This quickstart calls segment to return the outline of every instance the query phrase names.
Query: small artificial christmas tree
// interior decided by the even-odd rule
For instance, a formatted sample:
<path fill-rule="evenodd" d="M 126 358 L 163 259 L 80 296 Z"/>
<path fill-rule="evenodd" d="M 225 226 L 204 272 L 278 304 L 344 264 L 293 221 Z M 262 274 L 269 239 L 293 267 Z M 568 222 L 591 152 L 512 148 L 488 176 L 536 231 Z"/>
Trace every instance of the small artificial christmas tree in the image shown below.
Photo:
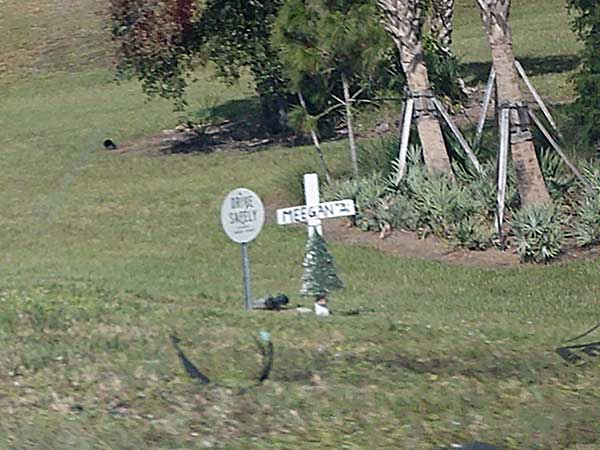
<path fill-rule="evenodd" d="M 322 236 L 316 230 L 309 238 L 307 242 L 305 258 L 303 263 L 304 271 L 300 293 L 306 296 L 317 296 L 343 287 L 343 284 L 336 274 L 333 257 L 329 252 L 327 245 Z"/>

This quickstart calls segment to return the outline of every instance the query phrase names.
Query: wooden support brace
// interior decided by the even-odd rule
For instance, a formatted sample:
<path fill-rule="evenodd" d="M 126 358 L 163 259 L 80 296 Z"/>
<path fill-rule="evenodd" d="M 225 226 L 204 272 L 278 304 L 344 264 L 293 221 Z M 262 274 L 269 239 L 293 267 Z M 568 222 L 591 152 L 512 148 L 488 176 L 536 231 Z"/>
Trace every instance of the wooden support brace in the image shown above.
<path fill-rule="evenodd" d="M 523 67 L 519 61 L 515 60 L 515 65 L 519 74 L 522 78 L 548 121 L 558 135 L 560 139 L 563 139 L 563 136 L 558 127 L 556 123 L 542 99 L 541 97 L 531 82 L 525 71 Z"/>
<path fill-rule="evenodd" d="M 414 105 L 414 99 L 410 96 L 406 101 L 404 111 L 399 156 L 399 163 L 396 176 L 396 185 L 398 185 L 404 176 L 406 171 L 406 161 L 413 113 Z"/>
<path fill-rule="evenodd" d="M 554 139 L 534 112 L 530 110 L 529 113 L 530 117 L 554 149 L 561 157 L 565 163 L 574 174 L 584 186 L 590 194 L 595 194 L 595 189 L 589 182 L 580 172 L 577 168 L 569 159 L 558 144 Z"/>
<path fill-rule="evenodd" d="M 478 173 L 482 174 L 482 169 L 480 164 L 472 150 L 466 141 L 464 137 L 458 128 L 454 123 L 452 119 L 441 102 L 437 98 L 433 97 L 432 100 L 436 108 L 446 122 L 468 157 L 471 162 L 476 169 Z"/>
<path fill-rule="evenodd" d="M 482 109 L 477 128 L 475 139 L 475 146 L 479 145 L 482 135 L 484 126 L 492 95 L 496 76 L 494 68 L 492 66 L 488 80 L 483 100 Z"/>
<path fill-rule="evenodd" d="M 504 213 L 506 197 L 507 171 L 509 142 L 510 138 L 510 109 L 506 107 L 501 109 L 500 122 L 500 148 L 498 156 L 498 175 L 497 179 L 498 187 L 497 202 L 496 221 L 498 236 L 502 244 L 504 240 L 504 238 L 502 231 L 502 227 L 504 220 Z"/>

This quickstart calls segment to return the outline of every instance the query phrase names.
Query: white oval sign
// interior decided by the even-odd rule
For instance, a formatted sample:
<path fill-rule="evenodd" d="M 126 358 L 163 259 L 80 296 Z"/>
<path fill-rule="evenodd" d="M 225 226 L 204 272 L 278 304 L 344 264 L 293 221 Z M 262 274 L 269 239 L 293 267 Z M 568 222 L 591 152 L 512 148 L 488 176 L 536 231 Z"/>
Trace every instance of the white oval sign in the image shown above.
<path fill-rule="evenodd" d="M 238 188 L 228 194 L 222 204 L 221 211 L 221 220 L 222 226 L 225 232 L 230 239 L 237 243 L 247 243 L 255 239 L 260 232 L 264 223 L 264 208 L 261 199 L 253 192 L 244 188 Z"/>

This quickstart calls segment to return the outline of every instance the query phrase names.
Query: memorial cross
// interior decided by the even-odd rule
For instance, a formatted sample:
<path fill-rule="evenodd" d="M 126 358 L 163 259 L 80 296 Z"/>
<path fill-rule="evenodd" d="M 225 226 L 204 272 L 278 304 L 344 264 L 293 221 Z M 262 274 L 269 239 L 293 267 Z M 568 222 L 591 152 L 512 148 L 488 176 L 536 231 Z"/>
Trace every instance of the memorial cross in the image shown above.
<path fill-rule="evenodd" d="M 324 219 L 347 216 L 352 216 L 356 214 L 354 201 L 349 199 L 320 203 L 320 197 L 318 179 L 318 175 L 314 173 L 304 175 L 304 181 L 305 205 L 290 207 L 277 210 L 277 223 L 280 225 L 286 225 L 298 223 L 307 223 L 309 238 L 315 231 L 322 236 L 323 234 L 321 221 Z"/>

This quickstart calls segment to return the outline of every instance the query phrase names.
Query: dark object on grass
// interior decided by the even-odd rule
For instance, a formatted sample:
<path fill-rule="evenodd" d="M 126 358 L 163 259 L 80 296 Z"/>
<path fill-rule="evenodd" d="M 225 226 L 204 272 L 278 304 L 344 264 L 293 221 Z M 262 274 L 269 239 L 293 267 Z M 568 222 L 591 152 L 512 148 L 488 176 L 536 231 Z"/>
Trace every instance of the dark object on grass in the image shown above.
<path fill-rule="evenodd" d="M 269 333 L 265 331 L 260 331 L 260 339 L 254 338 L 263 357 L 263 366 L 259 376 L 257 385 L 262 384 L 269 376 L 273 364 L 274 354 L 274 350 Z M 186 372 L 191 378 L 198 380 L 204 385 L 211 383 L 210 379 L 205 375 L 188 359 L 179 346 L 180 339 L 176 335 L 172 334 L 170 337 L 171 341 Z M 230 386 L 222 385 L 218 383 L 214 385 L 230 388 Z M 246 387 L 240 393 L 246 392 Z"/>
<path fill-rule="evenodd" d="M 270 310 L 281 310 L 283 306 L 287 305 L 289 302 L 289 298 L 284 294 L 279 294 L 274 297 L 270 296 L 256 300 L 254 303 L 254 308 L 262 308 Z"/>
<path fill-rule="evenodd" d="M 450 447 L 454 450 L 503 450 L 498 447 L 494 446 L 490 444 L 475 441 L 475 442 L 465 444 L 459 447 Z M 444 448 L 446 449 L 440 449 L 443 450 L 451 450 L 448 448 Z"/>
<path fill-rule="evenodd" d="M 171 335 L 170 338 L 174 347 L 177 352 L 179 359 L 184 367 L 187 374 L 192 378 L 199 380 L 203 384 L 209 384 L 210 382 L 209 378 L 202 373 L 185 355 L 179 347 L 180 340 L 176 335 Z"/>
<path fill-rule="evenodd" d="M 105 139 L 107 140 L 104 140 L 103 144 L 106 150 L 115 150 L 118 148 L 116 144 L 110 139 Z"/>
<path fill-rule="evenodd" d="M 556 349 L 556 353 L 564 360 L 568 363 L 572 364 L 576 364 L 584 359 L 583 357 L 575 353 L 574 351 L 582 352 L 589 357 L 600 357 L 600 341 L 587 344 L 577 345 L 562 347 Z"/>
<path fill-rule="evenodd" d="M 583 357 L 575 353 L 575 351 L 582 352 L 591 357 L 600 357 L 600 342 L 591 342 L 593 343 L 575 345 L 565 346 L 557 348 L 556 353 L 569 364 L 576 364 L 584 359 Z M 600 322 L 593 326 L 593 327 L 581 334 L 564 342 L 567 343 L 571 343 L 589 335 L 593 332 L 600 328 Z"/>
<path fill-rule="evenodd" d="M 463 445 L 462 450 L 501 450 L 501 449 L 495 446 L 486 443 L 478 442 L 472 442 L 474 443 L 470 443 Z"/>
<path fill-rule="evenodd" d="M 268 297 L 265 301 L 265 308 L 278 310 L 289 303 L 289 298 L 284 294 L 280 294 L 275 297 Z"/>

